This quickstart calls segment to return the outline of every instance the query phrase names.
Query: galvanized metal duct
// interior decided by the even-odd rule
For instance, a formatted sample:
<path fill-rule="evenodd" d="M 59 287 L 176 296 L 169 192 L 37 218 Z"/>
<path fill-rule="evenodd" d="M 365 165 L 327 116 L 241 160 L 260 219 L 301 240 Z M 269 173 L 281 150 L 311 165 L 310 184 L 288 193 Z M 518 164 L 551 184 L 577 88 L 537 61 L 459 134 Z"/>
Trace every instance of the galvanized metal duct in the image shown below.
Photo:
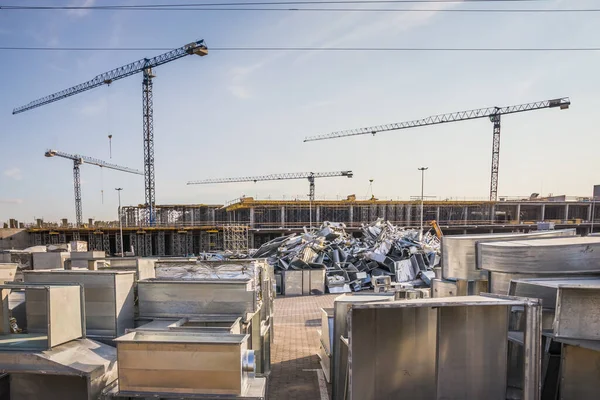
<path fill-rule="evenodd" d="M 477 243 L 482 243 L 511 240 L 525 240 L 539 238 L 553 237 L 574 236 L 576 232 L 575 229 L 561 230 L 526 233 L 512 233 L 492 234 L 449 236 L 444 236 L 442 240 L 442 275 L 444 279 L 483 280 L 487 280 L 487 272 L 479 270 L 476 263 L 476 247 Z"/>
<path fill-rule="evenodd" d="M 600 237 L 571 237 L 565 238 L 536 239 L 523 241 L 515 240 L 491 243 L 478 243 L 477 264 L 487 271 L 509 273 L 535 273 L 539 274 L 546 273 L 574 274 L 585 273 L 600 273 Z"/>

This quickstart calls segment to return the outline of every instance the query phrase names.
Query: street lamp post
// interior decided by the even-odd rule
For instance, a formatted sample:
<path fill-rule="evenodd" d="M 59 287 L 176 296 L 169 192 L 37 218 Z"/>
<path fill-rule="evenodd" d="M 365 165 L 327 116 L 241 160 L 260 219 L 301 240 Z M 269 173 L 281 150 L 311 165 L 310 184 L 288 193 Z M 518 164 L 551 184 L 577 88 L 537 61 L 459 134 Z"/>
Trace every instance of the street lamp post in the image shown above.
<path fill-rule="evenodd" d="M 423 240 L 423 227 L 424 205 L 424 172 L 429 168 L 427 167 L 421 167 L 417 169 L 422 172 L 421 173 L 422 177 L 421 182 L 421 202 L 420 223 L 420 227 L 419 240 Z"/>
<path fill-rule="evenodd" d="M 121 199 L 120 195 L 123 188 L 115 188 L 115 189 L 118 193 L 118 199 L 119 205 L 118 212 L 119 222 L 120 232 L 120 236 L 121 240 L 120 241 L 120 245 L 121 257 L 124 257 L 124 251 L 123 236 L 121 208 Z"/>

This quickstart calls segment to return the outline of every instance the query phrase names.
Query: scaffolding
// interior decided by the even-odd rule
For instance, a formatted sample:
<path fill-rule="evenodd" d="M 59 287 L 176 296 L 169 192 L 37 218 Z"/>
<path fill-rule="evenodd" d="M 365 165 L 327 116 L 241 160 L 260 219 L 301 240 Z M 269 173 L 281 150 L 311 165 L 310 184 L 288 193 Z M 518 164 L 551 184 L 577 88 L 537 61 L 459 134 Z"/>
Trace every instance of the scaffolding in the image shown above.
<path fill-rule="evenodd" d="M 223 225 L 223 246 L 225 251 L 231 251 L 237 253 L 244 253 L 248 252 L 248 237 L 249 227 L 246 225 L 231 224 Z"/>

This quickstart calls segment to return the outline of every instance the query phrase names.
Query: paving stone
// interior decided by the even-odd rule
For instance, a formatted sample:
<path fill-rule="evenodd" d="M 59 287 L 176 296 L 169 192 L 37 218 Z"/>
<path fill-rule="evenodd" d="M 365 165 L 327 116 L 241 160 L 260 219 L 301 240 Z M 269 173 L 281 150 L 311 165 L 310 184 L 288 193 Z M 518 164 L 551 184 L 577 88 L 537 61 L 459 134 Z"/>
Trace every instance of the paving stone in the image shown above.
<path fill-rule="evenodd" d="M 320 330 L 321 308 L 332 307 L 337 294 L 328 294 L 294 297 L 279 297 L 275 299 L 274 322 L 274 341 L 271 350 L 272 371 L 270 377 L 268 396 L 268 400 L 321 400 L 317 372 L 312 370 L 320 369 L 319 359 L 317 355 L 319 344 L 318 328 Z M 331 389 L 329 383 L 326 390 L 330 393 Z"/>

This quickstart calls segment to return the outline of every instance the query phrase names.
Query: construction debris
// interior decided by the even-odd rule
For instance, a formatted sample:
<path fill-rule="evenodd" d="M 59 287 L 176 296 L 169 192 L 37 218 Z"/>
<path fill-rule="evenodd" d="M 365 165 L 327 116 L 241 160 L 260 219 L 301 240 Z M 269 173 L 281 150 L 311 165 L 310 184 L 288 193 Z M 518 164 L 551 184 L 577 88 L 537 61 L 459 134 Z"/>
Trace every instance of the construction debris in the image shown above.
<path fill-rule="evenodd" d="M 440 240 L 429 231 L 419 241 L 419 231 L 395 226 L 381 218 L 370 224 L 363 224 L 361 228 L 362 236 L 358 238 L 347 232 L 344 223 L 324 222 L 319 229 L 313 232 L 306 231 L 301 235 L 294 234 L 277 238 L 264 244 L 252 254 L 252 258 L 266 258 L 275 269 L 280 271 L 314 269 L 326 269 L 326 284 L 330 293 L 357 291 L 372 287 L 371 276 L 389 276 L 391 281 L 400 282 L 413 287 L 429 286 L 434 276 L 433 267 L 440 263 Z"/>

